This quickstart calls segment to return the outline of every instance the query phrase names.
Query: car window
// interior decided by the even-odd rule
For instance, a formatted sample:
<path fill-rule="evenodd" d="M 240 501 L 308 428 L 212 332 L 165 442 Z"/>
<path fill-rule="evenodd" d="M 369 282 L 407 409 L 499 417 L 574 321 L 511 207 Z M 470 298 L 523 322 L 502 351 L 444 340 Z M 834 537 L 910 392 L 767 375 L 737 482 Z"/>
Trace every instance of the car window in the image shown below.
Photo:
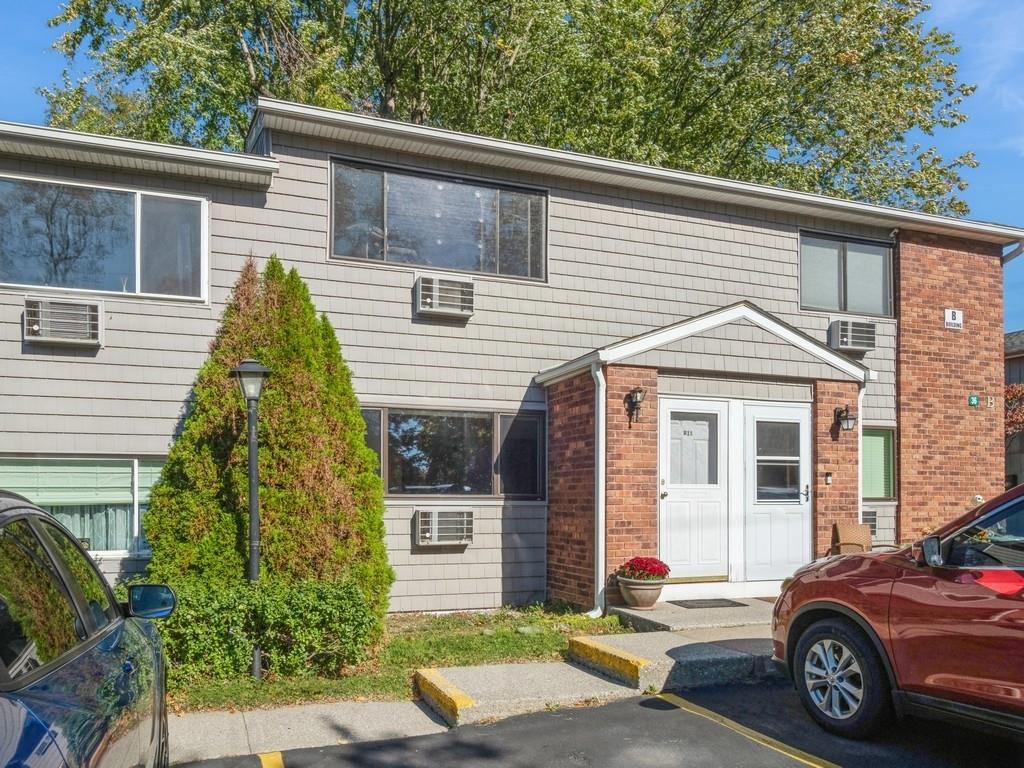
<path fill-rule="evenodd" d="M 0 656 L 10 678 L 16 679 L 70 651 L 87 636 L 71 599 L 41 543 L 24 520 L 15 520 L 0 529 Z"/>
<path fill-rule="evenodd" d="M 41 522 L 40 527 L 46 537 L 65 564 L 68 573 L 81 593 L 81 597 L 91 618 L 94 629 L 99 630 L 106 626 L 117 617 L 118 612 L 102 577 L 93 563 L 74 541 L 61 529 L 49 522 Z"/>
<path fill-rule="evenodd" d="M 953 537 L 948 560 L 950 565 L 962 567 L 1001 567 L 1015 569 L 1024 569 L 1024 503 L 1019 503 L 993 516 L 989 516 L 976 522 Z"/>

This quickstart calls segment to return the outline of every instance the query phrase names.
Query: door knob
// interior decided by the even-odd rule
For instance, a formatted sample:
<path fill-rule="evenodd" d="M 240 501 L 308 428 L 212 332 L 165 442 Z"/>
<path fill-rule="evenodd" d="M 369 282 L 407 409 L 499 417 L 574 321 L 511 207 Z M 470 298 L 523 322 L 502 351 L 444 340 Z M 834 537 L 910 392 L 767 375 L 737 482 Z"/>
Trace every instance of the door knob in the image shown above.
<path fill-rule="evenodd" d="M 804 489 L 802 492 L 805 501 L 809 500 L 810 493 L 809 484 L 806 484 Z"/>
<path fill-rule="evenodd" d="M 667 498 L 668 494 L 668 492 L 666 491 L 662 491 L 660 494 L 660 498 L 663 499 Z"/>

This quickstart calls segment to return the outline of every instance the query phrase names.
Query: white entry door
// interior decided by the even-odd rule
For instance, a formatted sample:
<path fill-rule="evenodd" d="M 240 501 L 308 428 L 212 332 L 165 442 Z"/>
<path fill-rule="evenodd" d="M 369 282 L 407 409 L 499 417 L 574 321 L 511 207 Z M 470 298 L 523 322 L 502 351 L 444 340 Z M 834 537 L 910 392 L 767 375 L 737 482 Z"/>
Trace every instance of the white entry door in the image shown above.
<path fill-rule="evenodd" d="M 811 413 L 808 405 L 762 405 L 746 404 L 745 409 L 745 503 L 746 577 L 748 581 L 784 579 L 811 559 Z"/>
<path fill-rule="evenodd" d="M 659 527 L 660 557 L 671 567 L 671 577 L 725 577 L 728 573 L 728 460 L 728 404 L 723 402 L 661 398 L 659 419 L 660 489 Z"/>

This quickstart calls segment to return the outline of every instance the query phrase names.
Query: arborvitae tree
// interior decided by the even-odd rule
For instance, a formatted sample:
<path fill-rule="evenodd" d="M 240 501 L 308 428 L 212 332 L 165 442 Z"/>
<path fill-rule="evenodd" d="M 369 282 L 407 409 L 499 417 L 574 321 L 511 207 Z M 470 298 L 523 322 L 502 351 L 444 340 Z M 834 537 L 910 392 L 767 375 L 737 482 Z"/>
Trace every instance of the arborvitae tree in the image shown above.
<path fill-rule="evenodd" d="M 246 406 L 230 370 L 243 359 L 253 357 L 272 370 L 259 403 L 259 458 L 262 555 L 260 576 L 289 582 L 303 579 L 354 580 L 381 618 L 386 609 L 388 592 L 393 579 L 384 544 L 383 493 L 375 456 L 364 442 L 365 427 L 338 340 L 326 316 L 318 317 L 307 288 L 294 268 L 287 275 L 280 261 L 272 256 L 261 278 L 251 258 L 244 268 L 226 308 L 208 359 L 199 371 L 181 433 L 171 450 L 143 522 L 153 553 L 149 576 L 172 583 L 198 578 L 213 585 L 245 580 L 248 549 Z"/>

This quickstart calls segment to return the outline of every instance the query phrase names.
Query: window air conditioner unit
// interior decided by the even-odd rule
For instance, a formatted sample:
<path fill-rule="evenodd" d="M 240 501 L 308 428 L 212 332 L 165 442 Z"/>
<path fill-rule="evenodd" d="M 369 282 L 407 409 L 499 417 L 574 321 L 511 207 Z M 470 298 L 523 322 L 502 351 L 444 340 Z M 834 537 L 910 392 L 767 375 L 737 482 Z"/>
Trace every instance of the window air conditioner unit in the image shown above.
<path fill-rule="evenodd" d="M 431 276 L 419 276 L 416 282 L 415 294 L 416 310 L 417 315 L 456 318 L 468 318 L 474 314 L 474 285 L 472 279 L 460 279 Z"/>
<path fill-rule="evenodd" d="M 457 546 L 469 544 L 473 539 L 473 511 L 469 509 L 454 509 L 422 508 L 415 511 L 416 544 L 420 546 Z"/>
<path fill-rule="evenodd" d="M 829 346 L 837 351 L 862 353 L 874 350 L 876 346 L 876 323 L 859 321 L 837 320 L 831 323 L 829 330 Z"/>
<path fill-rule="evenodd" d="M 30 298 L 26 298 L 24 314 L 23 339 L 29 343 L 37 343 L 102 347 L 102 306 L 101 302 Z"/>

